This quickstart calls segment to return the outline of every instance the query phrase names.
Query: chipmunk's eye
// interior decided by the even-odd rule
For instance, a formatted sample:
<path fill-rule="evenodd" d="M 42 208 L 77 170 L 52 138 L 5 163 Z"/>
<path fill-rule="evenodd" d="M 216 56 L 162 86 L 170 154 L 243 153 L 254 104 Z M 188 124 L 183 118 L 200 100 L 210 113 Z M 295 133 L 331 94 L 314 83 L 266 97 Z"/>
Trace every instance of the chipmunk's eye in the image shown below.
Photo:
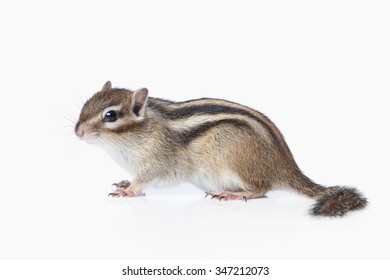
<path fill-rule="evenodd" d="M 103 122 L 115 122 L 118 118 L 118 113 L 116 111 L 112 110 L 108 111 L 105 115 L 103 120 L 105 121 Z"/>

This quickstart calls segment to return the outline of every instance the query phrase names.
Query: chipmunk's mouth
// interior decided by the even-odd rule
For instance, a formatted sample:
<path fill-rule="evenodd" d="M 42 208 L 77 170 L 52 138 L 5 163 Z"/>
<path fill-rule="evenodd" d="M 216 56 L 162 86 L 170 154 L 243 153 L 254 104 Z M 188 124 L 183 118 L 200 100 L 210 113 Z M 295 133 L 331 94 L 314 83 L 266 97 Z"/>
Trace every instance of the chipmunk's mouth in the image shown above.
<path fill-rule="evenodd" d="M 99 132 L 94 132 L 90 133 L 86 135 L 82 138 L 80 139 L 88 143 L 93 144 L 97 143 L 98 138 L 99 140 L 99 134 L 100 136 Z"/>

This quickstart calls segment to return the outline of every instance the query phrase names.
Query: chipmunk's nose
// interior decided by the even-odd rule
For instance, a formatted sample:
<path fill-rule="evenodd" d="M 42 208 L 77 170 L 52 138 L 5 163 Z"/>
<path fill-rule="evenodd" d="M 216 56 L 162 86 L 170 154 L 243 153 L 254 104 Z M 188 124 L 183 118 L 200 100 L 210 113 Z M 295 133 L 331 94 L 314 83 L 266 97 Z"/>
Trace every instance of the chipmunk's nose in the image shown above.
<path fill-rule="evenodd" d="M 84 136 L 84 130 L 80 129 L 77 131 L 76 130 L 76 135 L 81 138 Z"/>
<path fill-rule="evenodd" d="M 84 126 L 79 124 L 77 124 L 75 130 L 76 135 L 80 138 L 83 138 L 85 134 Z"/>

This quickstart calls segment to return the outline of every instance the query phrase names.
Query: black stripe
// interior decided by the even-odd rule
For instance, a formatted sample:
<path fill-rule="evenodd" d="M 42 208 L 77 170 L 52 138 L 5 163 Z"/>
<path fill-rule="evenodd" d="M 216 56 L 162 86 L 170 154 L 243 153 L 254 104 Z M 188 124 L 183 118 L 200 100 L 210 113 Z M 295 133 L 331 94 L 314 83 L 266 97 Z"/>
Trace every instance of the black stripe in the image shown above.
<path fill-rule="evenodd" d="M 225 124 L 231 125 L 240 129 L 251 129 L 250 125 L 243 121 L 231 119 L 222 119 L 224 120 L 220 120 L 211 122 L 206 122 L 192 129 L 193 130 L 186 131 L 179 133 L 179 137 L 180 141 L 184 144 L 188 144 L 194 140 L 195 139 L 205 134 L 207 131 L 220 125 L 227 125 Z"/>
<path fill-rule="evenodd" d="M 272 128 L 263 120 L 250 112 L 243 109 L 229 107 L 229 106 L 211 104 L 197 105 L 190 105 L 182 108 L 172 109 L 168 109 L 158 104 L 151 99 L 147 106 L 159 112 L 168 118 L 172 120 L 181 119 L 189 117 L 195 115 L 213 115 L 226 113 L 227 114 L 236 114 L 245 116 L 250 118 L 260 123 L 267 130 L 269 134 L 275 142 L 279 145 L 285 146 L 279 139 L 275 134 Z M 262 115 L 265 118 L 270 122 L 266 116 Z M 174 102 L 168 102 L 175 105 Z"/>

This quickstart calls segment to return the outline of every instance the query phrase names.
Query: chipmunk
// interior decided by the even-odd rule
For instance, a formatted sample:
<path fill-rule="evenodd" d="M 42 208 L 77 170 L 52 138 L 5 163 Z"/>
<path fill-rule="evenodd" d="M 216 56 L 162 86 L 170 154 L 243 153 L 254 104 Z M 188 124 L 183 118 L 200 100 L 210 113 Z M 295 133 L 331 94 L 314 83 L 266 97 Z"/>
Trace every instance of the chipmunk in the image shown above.
<path fill-rule="evenodd" d="M 158 98 L 148 97 L 148 91 L 145 87 L 135 91 L 119 88 L 113 88 L 109 81 L 84 104 L 75 128 L 76 135 L 86 142 L 99 145 L 111 155 L 114 160 L 134 177 L 131 183 L 127 181 L 116 182 L 116 190 L 108 195 L 119 197 L 127 197 L 142 196 L 145 187 L 158 181 L 173 182 L 189 182 L 204 190 L 207 196 L 221 200 L 245 200 L 263 197 L 270 190 L 285 187 L 317 201 L 309 212 L 313 215 L 328 216 L 342 216 L 351 210 L 362 209 L 367 205 L 367 199 L 354 188 L 337 186 L 333 187 L 325 187 L 315 183 L 301 172 L 281 133 L 271 120 L 261 113 L 248 107 L 228 101 L 219 99 L 204 98 L 180 102 L 174 102 Z"/>

